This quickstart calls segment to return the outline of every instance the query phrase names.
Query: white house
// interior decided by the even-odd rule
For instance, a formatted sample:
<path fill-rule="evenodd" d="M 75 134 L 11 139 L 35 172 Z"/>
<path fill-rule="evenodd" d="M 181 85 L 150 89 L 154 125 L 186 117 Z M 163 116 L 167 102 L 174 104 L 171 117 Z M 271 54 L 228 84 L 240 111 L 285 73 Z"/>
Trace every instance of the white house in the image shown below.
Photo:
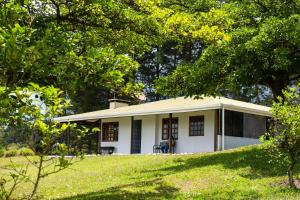
<path fill-rule="evenodd" d="M 135 153 L 143 153 L 141 154 L 153 153 L 154 149 L 158 150 L 162 142 L 168 142 L 170 148 L 170 152 L 175 153 L 210 152 L 242 146 L 246 145 L 259 143 L 258 137 L 265 133 L 267 128 L 267 119 L 270 115 L 268 107 L 221 97 L 204 97 L 199 99 L 179 97 L 177 98 L 130 106 L 125 102 L 114 99 L 110 103 L 110 109 L 67 116 L 56 118 L 57 121 L 62 122 L 96 123 L 101 127 L 101 131 L 98 135 L 98 153 L 102 149 L 110 147 L 116 153 L 128 154 Z M 172 137 L 169 137 L 169 132 L 172 132 Z"/>

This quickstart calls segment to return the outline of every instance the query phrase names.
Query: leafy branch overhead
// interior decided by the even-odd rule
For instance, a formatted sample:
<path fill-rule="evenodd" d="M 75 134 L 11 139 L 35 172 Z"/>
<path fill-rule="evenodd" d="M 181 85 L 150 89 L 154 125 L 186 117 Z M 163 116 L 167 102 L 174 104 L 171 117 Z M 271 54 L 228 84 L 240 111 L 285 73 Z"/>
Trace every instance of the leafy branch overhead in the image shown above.
<path fill-rule="evenodd" d="M 184 63 L 179 67 L 170 75 L 161 79 L 157 83 L 157 92 L 171 96 L 182 95 L 214 95 L 222 93 L 225 90 L 240 91 L 244 88 L 259 85 L 269 87 L 275 97 L 283 95 L 281 90 L 293 83 L 300 78 L 300 59 L 299 54 L 300 19 L 299 15 L 300 11 L 300 5 L 299 1 L 291 1 L 283 2 L 278 0 L 272 2 L 263 0 L 259 1 L 254 1 L 244 0 L 242 1 L 228 1 L 218 8 L 211 9 L 206 15 L 213 14 L 209 17 L 214 23 L 219 22 L 226 27 L 222 29 L 215 29 L 220 33 L 224 32 L 224 37 L 209 43 L 210 38 L 201 40 L 208 42 L 199 59 L 194 63 Z M 193 30 L 196 24 L 189 20 L 185 20 L 185 30 Z M 215 32 L 211 30 L 212 26 L 204 32 L 207 37 L 213 37 Z M 196 11 L 192 15 L 198 16 L 202 14 Z M 183 37 L 186 35 L 179 32 L 178 34 Z M 201 36 L 201 29 L 197 28 Z M 189 37 L 188 33 L 185 37 Z"/>
<path fill-rule="evenodd" d="M 153 45 L 159 44 L 163 36 L 161 22 L 163 17 L 158 11 L 157 6 L 141 2 L 125 1 L 97 1 L 93 2 L 81 1 L 72 1 L 51 0 L 47 1 L 7 1 L 1 2 L 0 43 L 2 47 L 0 51 L 0 83 L 9 87 L 24 86 L 31 81 L 44 85 L 54 85 L 65 90 L 71 99 L 76 100 L 77 89 L 86 85 L 107 90 L 116 89 L 122 94 L 132 95 L 128 91 L 141 91 L 141 84 L 135 83 L 134 74 L 138 65 L 132 58 L 136 55 L 141 55 Z"/>

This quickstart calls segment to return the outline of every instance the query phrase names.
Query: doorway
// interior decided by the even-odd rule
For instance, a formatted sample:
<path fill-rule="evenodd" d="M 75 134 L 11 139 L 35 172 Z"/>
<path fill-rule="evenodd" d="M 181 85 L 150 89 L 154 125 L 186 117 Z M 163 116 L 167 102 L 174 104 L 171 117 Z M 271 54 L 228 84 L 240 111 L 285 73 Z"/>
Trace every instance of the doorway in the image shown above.
<path fill-rule="evenodd" d="M 141 132 L 142 120 L 134 120 L 132 126 L 133 126 L 132 129 L 131 147 L 131 154 L 137 154 L 141 153 Z"/>

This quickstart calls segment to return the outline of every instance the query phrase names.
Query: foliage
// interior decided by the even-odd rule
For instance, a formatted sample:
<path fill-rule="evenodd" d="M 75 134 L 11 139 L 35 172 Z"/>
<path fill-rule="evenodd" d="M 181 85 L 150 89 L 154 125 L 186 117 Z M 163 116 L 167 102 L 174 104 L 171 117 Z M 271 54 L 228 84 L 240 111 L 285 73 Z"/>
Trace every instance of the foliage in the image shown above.
<path fill-rule="evenodd" d="M 17 150 L 21 148 L 21 145 L 16 143 L 11 143 L 6 146 L 6 150 Z"/>
<path fill-rule="evenodd" d="M 300 77 L 299 55 L 300 37 L 299 19 L 300 5 L 299 1 L 291 1 L 283 2 L 279 0 L 273 1 L 262 0 L 258 1 L 243 0 L 241 1 L 227 1 L 219 8 L 210 11 L 217 21 L 226 21 L 224 29 L 224 37 L 218 39 L 213 42 L 208 39 L 209 43 L 196 63 L 185 63 L 179 67 L 170 76 L 160 79 L 157 84 L 157 91 L 166 95 L 174 96 L 181 95 L 191 96 L 194 95 L 218 95 L 225 89 L 235 91 L 240 91 L 246 87 L 252 87 L 257 85 L 266 86 L 272 90 L 274 98 L 282 95 L 281 91 Z M 225 18 L 220 20 L 218 16 Z M 196 30 L 201 32 L 201 28 Z"/>
<path fill-rule="evenodd" d="M 17 188 L 21 183 L 27 182 L 29 181 L 27 173 L 28 168 L 28 164 L 24 166 L 20 167 L 19 167 L 14 163 L 11 160 L 10 163 L 8 167 L 3 167 L 3 169 L 8 170 L 9 170 L 9 174 L 5 177 L 0 177 L 0 199 L 3 200 L 7 200 L 11 199 L 13 194 Z"/>
<path fill-rule="evenodd" d="M 106 92 L 110 95 L 112 89 L 123 95 L 135 96 L 134 91 L 142 90 L 142 85 L 135 82 L 134 75 L 138 65 L 131 57 L 135 55 L 140 55 L 154 45 L 160 44 L 164 34 L 162 23 L 169 12 L 159 9 L 157 1 L 129 1 L 125 0 L 93 1 L 72 1 L 50 0 L 42 1 L 30 0 L 26 1 L 12 0 L 10 1 L 1 1 L 0 6 L 0 56 L 0 84 L 8 87 L 25 86 L 30 82 L 35 82 L 41 85 L 54 85 L 65 90 L 65 96 L 76 102 L 80 100 L 80 89 L 88 87 L 97 89 Z"/>
<path fill-rule="evenodd" d="M 13 143 L 8 145 L 7 144 L 6 148 L 0 148 L 0 157 L 6 157 L 23 156 L 34 156 L 35 154 L 33 150 L 29 148 L 20 146 L 20 145 Z"/>
<path fill-rule="evenodd" d="M 11 174 L 10 178 L 16 183 L 11 192 L 3 191 L 9 195 L 4 198 L 9 200 L 11 196 L 18 184 L 26 179 L 33 184 L 33 190 L 27 199 L 33 199 L 36 195 L 37 190 L 41 179 L 67 168 L 73 164 L 73 159 L 66 158 L 66 154 L 72 154 L 75 156 L 80 156 L 80 152 L 75 147 L 70 148 L 60 139 L 67 129 L 77 131 L 80 135 L 80 137 L 86 133 L 87 129 L 82 129 L 75 124 L 65 123 L 60 123 L 54 120 L 55 117 L 64 113 L 65 109 L 70 105 L 70 101 L 63 98 L 62 95 L 62 91 L 52 86 L 42 87 L 31 82 L 27 87 L 18 87 L 14 90 L 10 90 L 9 88 L 1 88 L 0 99 L 1 106 L 0 115 L 1 127 L 12 127 L 23 128 L 22 134 L 27 137 L 25 144 L 31 149 L 20 149 L 20 154 L 37 155 L 37 159 L 33 158 L 27 158 L 28 164 L 32 165 L 38 169 L 36 176 L 33 177 L 20 169 L 16 167 L 15 163 L 12 163 L 12 167 L 9 167 Z M 10 154 L 12 156 L 18 153 L 18 145 L 11 144 L 5 154 Z M 9 178 L 2 178 L 5 186 L 9 179 Z M 58 155 L 55 157 L 47 157 L 50 155 Z"/>
<path fill-rule="evenodd" d="M 220 3 L 213 1 L 191 1 L 172 0 L 168 1 L 163 1 L 160 5 L 159 3 L 160 9 L 165 9 L 169 11 L 165 18 L 163 25 L 166 34 L 166 38 L 161 45 L 157 45 L 147 52 L 141 57 L 136 58 L 141 65 L 137 75 L 137 80 L 145 84 L 144 92 L 150 101 L 157 100 L 164 98 L 168 95 L 156 93 L 154 89 L 155 84 L 155 80 L 166 76 L 173 72 L 179 64 L 193 63 L 197 60 L 204 47 L 211 43 L 216 43 L 221 40 L 227 40 L 228 38 L 225 31 L 231 27 L 232 21 L 227 17 L 227 13 L 218 9 L 220 7 Z"/>
<path fill-rule="evenodd" d="M 7 145 L 4 152 L 4 157 L 11 157 L 18 156 L 19 154 L 20 145 L 15 143 L 11 143 Z"/>
<path fill-rule="evenodd" d="M 270 158 L 266 147 L 258 145 L 220 152 L 179 155 L 166 155 L 94 156 L 87 157 L 81 162 L 74 164 L 72 168 L 49 177 L 41 182 L 41 195 L 46 199 L 81 200 L 104 199 L 110 200 L 121 199 L 223 199 L 231 199 L 235 200 L 246 199 L 284 199 L 295 200 L 299 199 L 300 192 L 283 186 L 281 182 L 286 179 L 285 169 L 278 165 L 267 165 Z M 30 189 L 26 183 L 19 186 L 18 194 L 29 192 Z M 12 160 L 20 165 L 26 164 L 26 159 L 21 157 L 17 157 Z M 0 159 L 0 166 L 9 164 L 9 159 L 4 158 Z M 30 167 L 28 170 L 31 174 L 36 172 L 35 168 Z M 299 173 L 299 168 L 296 168 L 294 172 Z M 0 169 L 1 174 L 6 172 Z"/>
<path fill-rule="evenodd" d="M 29 148 L 26 148 L 24 147 L 18 150 L 18 155 L 23 156 L 34 156 L 35 155 L 34 151 Z"/>
<path fill-rule="evenodd" d="M 169 42 L 174 41 L 184 48 L 190 44 L 194 44 L 200 41 L 203 45 L 229 39 L 225 31 L 232 26 L 232 21 L 226 12 L 219 9 L 221 4 L 213 0 L 205 1 L 183 1 L 179 0 L 161 1 L 148 0 L 144 1 L 130 1 L 124 0 L 94 1 L 85 2 L 77 1 L 66 1 L 56 0 L 38 1 L 34 0 L 24 1 L 12 0 L 14 1 L 4 1 L 0 4 L 1 8 L 1 16 L 0 43 L 2 47 L 0 51 L 0 82 L 10 87 L 23 86 L 30 82 L 34 82 L 44 85 L 54 85 L 65 91 L 65 97 L 72 99 L 74 112 L 84 112 L 104 108 L 108 98 L 112 98 L 114 92 L 123 97 L 135 98 L 144 87 L 135 76 L 139 64 L 133 59 L 141 56 L 146 52 Z M 193 48 L 186 48 L 186 52 Z M 151 88 L 153 84 L 151 79 Z"/>
<path fill-rule="evenodd" d="M 271 111 L 273 119 L 273 124 L 267 136 L 268 140 L 265 141 L 269 146 L 271 153 L 278 162 L 286 167 L 288 175 L 289 183 L 290 187 L 295 187 L 294 180 L 294 170 L 295 166 L 299 163 L 300 159 L 300 98 L 299 87 L 295 88 L 290 88 L 286 91 L 283 92 L 284 96 L 284 99 L 280 97 L 277 103 L 274 103 Z M 300 84 L 297 85 L 300 86 Z"/>
<path fill-rule="evenodd" d="M 8 149 L 10 150 L 6 150 L 4 153 L 4 157 L 13 157 L 18 155 L 18 150 L 16 149 Z"/>
<path fill-rule="evenodd" d="M 148 101 L 160 100 L 165 97 L 155 92 L 154 89 L 155 80 L 168 75 L 174 70 L 175 70 L 178 65 L 183 62 L 192 62 L 196 60 L 201 52 L 202 47 L 200 42 L 186 42 L 173 40 L 171 41 L 165 41 L 162 46 L 154 48 L 147 52 L 142 56 L 135 59 L 141 64 L 136 75 L 137 80 L 141 82 L 145 85 L 144 92 L 146 95 Z"/>
<path fill-rule="evenodd" d="M 0 157 L 3 157 L 5 154 L 5 149 L 4 148 L 0 148 Z"/>

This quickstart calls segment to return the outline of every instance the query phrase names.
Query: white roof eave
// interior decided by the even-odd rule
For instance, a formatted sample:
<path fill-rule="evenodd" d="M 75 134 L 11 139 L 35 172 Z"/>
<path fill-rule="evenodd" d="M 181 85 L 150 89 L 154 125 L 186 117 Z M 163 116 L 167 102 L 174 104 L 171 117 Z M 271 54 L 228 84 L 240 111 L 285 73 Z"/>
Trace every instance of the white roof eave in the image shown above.
<path fill-rule="evenodd" d="M 207 107 L 207 106 L 183 108 L 175 109 L 163 109 L 155 111 L 137 111 L 139 112 L 130 111 L 119 114 L 116 113 L 112 114 L 102 114 L 104 115 L 98 114 L 97 116 L 97 114 L 90 116 L 83 116 L 81 117 L 79 113 L 78 116 L 77 118 L 76 115 L 67 116 L 58 118 L 57 119 L 56 121 L 61 122 L 76 121 L 91 120 L 109 118 L 127 117 L 132 116 L 141 116 L 150 115 L 163 114 L 176 113 L 191 112 L 209 110 L 215 109 L 219 109 L 222 107 L 219 105 L 214 105 Z"/>
<path fill-rule="evenodd" d="M 264 107 L 262 109 L 258 109 L 228 104 L 220 103 L 215 103 L 215 104 L 200 106 L 192 106 L 194 107 L 188 106 L 179 108 L 175 108 L 159 109 L 151 111 L 133 111 L 135 110 L 129 111 L 120 111 L 120 113 L 114 112 L 116 113 L 103 113 L 105 114 L 97 113 L 92 113 L 88 116 L 87 113 L 83 114 L 74 115 L 57 118 L 56 121 L 61 122 L 77 121 L 90 120 L 100 119 L 111 118 L 127 117 L 132 116 L 137 116 L 154 115 L 159 114 L 178 113 L 189 112 L 202 111 L 206 110 L 221 109 L 223 105 L 225 109 L 235 111 L 264 116 L 271 116 L 269 110 Z"/>

